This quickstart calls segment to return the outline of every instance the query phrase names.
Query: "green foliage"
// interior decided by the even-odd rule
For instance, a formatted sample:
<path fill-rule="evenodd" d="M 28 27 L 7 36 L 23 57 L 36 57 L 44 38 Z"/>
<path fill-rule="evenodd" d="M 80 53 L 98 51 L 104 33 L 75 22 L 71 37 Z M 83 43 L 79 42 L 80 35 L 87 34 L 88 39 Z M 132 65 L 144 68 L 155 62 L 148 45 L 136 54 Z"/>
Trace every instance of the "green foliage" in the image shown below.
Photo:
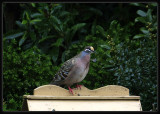
<path fill-rule="evenodd" d="M 10 43 L 4 39 L 3 43 L 4 45 L 3 50 L 4 48 L 3 55 L 3 81 L 3 90 L 5 105 L 6 103 L 5 108 L 9 110 L 11 109 L 14 110 L 21 110 L 22 98 L 23 95 L 26 94 L 32 94 L 33 89 L 39 86 L 46 84 L 48 84 L 49 81 L 52 80 L 52 77 L 57 69 L 57 67 L 55 66 L 53 67 L 49 57 L 41 53 L 39 49 L 35 47 L 29 49 L 25 51 L 21 51 L 23 50 L 19 47 L 18 48 L 18 43 L 15 39 L 10 41 L 12 42 Z"/>
<path fill-rule="evenodd" d="M 83 23 L 74 23 L 74 20 L 72 20 L 72 24 L 70 19 L 74 18 L 76 14 L 67 11 L 63 11 L 63 4 L 47 4 L 41 3 L 37 5 L 33 3 L 31 4 L 20 4 L 21 7 L 27 9 L 23 12 L 22 16 L 22 20 L 20 21 L 21 20 L 16 21 L 17 26 L 18 25 L 21 32 L 18 31 L 17 33 L 10 35 L 5 36 L 6 39 L 11 39 L 18 38 L 19 46 L 24 50 L 31 48 L 36 45 L 42 52 L 46 54 L 51 56 L 54 63 L 57 64 L 57 60 L 58 56 L 62 56 L 62 53 L 65 58 L 65 55 L 58 50 L 55 51 L 55 48 L 65 50 L 63 49 L 68 49 L 72 42 L 72 40 L 76 33 L 77 32 L 87 24 Z M 57 13 L 57 11 L 61 12 L 61 14 Z M 63 58 L 61 62 L 65 62 L 63 60 Z M 35 8 L 35 5 L 37 9 L 33 9 Z M 69 19 L 67 18 L 70 17 Z M 43 24 L 40 23 L 45 23 Z M 21 38 L 19 37 L 22 36 Z"/>
<path fill-rule="evenodd" d="M 94 47 L 96 52 L 91 56 L 90 69 L 86 78 L 81 83 L 88 88 L 93 89 L 108 85 L 121 85 L 130 89 L 130 95 L 137 95 L 141 96 L 142 109 L 146 111 L 150 110 L 157 106 L 157 45 L 157 5 L 154 3 L 142 4 L 138 3 L 124 4 L 65 4 L 39 3 L 28 3 L 26 4 L 19 4 L 22 9 L 21 18 L 15 22 L 17 26 L 17 30 L 9 31 L 4 34 L 3 43 L 3 84 L 4 93 L 3 110 L 20 110 L 22 102 L 22 96 L 25 94 L 32 94 L 33 89 L 42 85 L 47 84 L 51 81 L 53 76 L 61 66 L 63 62 L 69 59 L 84 49 L 85 46 L 90 45 Z"/>

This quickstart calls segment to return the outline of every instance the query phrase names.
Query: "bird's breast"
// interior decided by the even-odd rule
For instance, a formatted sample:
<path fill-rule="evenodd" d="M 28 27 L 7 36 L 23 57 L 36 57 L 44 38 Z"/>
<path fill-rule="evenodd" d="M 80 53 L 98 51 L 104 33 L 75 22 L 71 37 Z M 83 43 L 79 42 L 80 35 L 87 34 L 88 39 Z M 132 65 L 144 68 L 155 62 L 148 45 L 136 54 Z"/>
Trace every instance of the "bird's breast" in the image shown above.
<path fill-rule="evenodd" d="M 90 56 L 86 56 L 83 58 L 77 58 L 74 66 L 71 71 L 72 72 L 69 72 L 68 76 L 65 81 L 67 83 L 76 83 L 80 82 L 84 79 L 88 72 L 89 68 L 89 64 Z"/>
<path fill-rule="evenodd" d="M 81 82 L 86 76 L 88 72 L 89 68 L 89 64 L 90 62 L 88 58 L 82 59 L 84 60 L 80 59 L 77 63 L 77 70 L 76 68 L 77 72 L 77 82 Z"/>

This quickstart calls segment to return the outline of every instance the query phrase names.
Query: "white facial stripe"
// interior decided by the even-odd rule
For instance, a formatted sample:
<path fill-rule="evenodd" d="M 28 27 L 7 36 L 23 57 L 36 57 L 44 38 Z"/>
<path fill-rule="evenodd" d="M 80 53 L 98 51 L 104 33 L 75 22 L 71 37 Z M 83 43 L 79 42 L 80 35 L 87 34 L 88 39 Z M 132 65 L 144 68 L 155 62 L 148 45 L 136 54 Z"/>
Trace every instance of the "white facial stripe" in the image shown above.
<path fill-rule="evenodd" d="M 90 51 L 90 49 L 85 49 L 85 51 Z"/>

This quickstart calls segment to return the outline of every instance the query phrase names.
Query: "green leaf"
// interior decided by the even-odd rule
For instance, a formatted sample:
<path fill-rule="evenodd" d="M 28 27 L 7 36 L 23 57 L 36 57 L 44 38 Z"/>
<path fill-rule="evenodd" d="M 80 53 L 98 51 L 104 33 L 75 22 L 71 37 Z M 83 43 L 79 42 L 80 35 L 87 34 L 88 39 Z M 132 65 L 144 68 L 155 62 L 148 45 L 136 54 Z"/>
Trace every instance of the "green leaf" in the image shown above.
<path fill-rule="evenodd" d="M 56 62 L 58 57 L 59 51 L 59 47 L 58 50 L 56 46 L 55 49 L 51 50 L 53 51 L 53 55 L 52 58 L 53 62 Z"/>
<path fill-rule="evenodd" d="M 142 27 L 142 28 L 139 29 L 145 34 L 149 34 L 149 31 Z"/>
<path fill-rule="evenodd" d="M 29 22 L 27 20 L 23 20 L 22 23 L 23 24 L 27 24 Z"/>
<path fill-rule="evenodd" d="M 27 37 L 26 38 L 27 33 L 26 30 L 23 36 L 20 40 L 19 42 L 19 46 L 21 46 L 25 41 Z"/>
<path fill-rule="evenodd" d="M 61 44 L 62 46 L 62 44 L 64 40 L 63 38 L 59 38 L 56 42 L 57 43 L 53 43 L 51 46 L 51 47 L 54 46 L 59 47 Z"/>
<path fill-rule="evenodd" d="M 138 39 L 144 37 L 144 34 L 139 34 L 137 35 L 136 35 L 132 38 L 134 39 Z"/>
<path fill-rule="evenodd" d="M 51 16 L 51 18 L 53 22 L 53 23 L 58 24 L 59 24 L 60 26 L 61 22 L 56 16 Z"/>
<path fill-rule="evenodd" d="M 112 48 L 108 45 L 100 45 L 101 47 L 109 50 L 110 49 Z"/>
<path fill-rule="evenodd" d="M 30 17 L 28 12 L 25 12 L 27 20 L 30 20 Z"/>
<path fill-rule="evenodd" d="M 115 67 L 114 65 L 105 65 L 101 68 L 110 69 L 111 69 Z"/>
<path fill-rule="evenodd" d="M 139 10 L 138 9 L 137 14 L 143 17 L 146 17 L 147 14 L 145 14 L 147 13 L 141 10 Z"/>
<path fill-rule="evenodd" d="M 55 30 L 59 32 L 61 32 L 62 31 L 60 26 L 61 22 L 56 16 L 51 16 L 51 23 L 54 27 Z"/>
<path fill-rule="evenodd" d="M 35 3 L 31 3 L 32 7 L 35 7 Z"/>
<path fill-rule="evenodd" d="M 21 36 L 25 33 L 23 32 L 18 32 L 20 33 L 13 34 L 5 37 L 5 39 L 13 39 Z"/>
<path fill-rule="evenodd" d="M 36 18 L 42 16 L 42 14 L 40 13 L 33 13 L 35 14 L 31 14 L 31 18 Z"/>
<path fill-rule="evenodd" d="M 79 23 L 71 27 L 71 31 L 72 31 L 70 35 L 70 41 L 72 39 L 76 32 L 77 31 L 86 25 L 86 23 Z"/>
<path fill-rule="evenodd" d="M 106 37 L 104 29 L 99 25 L 96 26 L 96 27 L 99 32 L 105 37 Z"/>
<path fill-rule="evenodd" d="M 96 21 L 95 19 L 92 25 L 91 32 L 93 36 L 96 32 Z"/>
<path fill-rule="evenodd" d="M 50 35 L 45 37 L 44 37 L 39 40 L 38 43 L 44 42 L 45 40 L 49 39 L 56 38 L 56 35 Z"/>
<path fill-rule="evenodd" d="M 140 6 L 140 4 L 138 3 L 129 3 L 132 5 L 136 6 Z"/>
<path fill-rule="evenodd" d="M 139 65 L 140 63 L 140 61 L 137 57 L 136 64 Z"/>
<path fill-rule="evenodd" d="M 24 51 L 25 50 L 26 50 L 32 47 L 33 43 L 34 42 L 31 42 L 26 44 L 23 46 Z"/>
<path fill-rule="evenodd" d="M 146 23 L 146 21 L 144 17 L 137 17 L 136 19 L 135 17 L 135 22 L 139 22 Z"/>
<path fill-rule="evenodd" d="M 24 26 L 20 21 L 16 21 L 16 23 L 19 27 L 23 29 L 24 27 Z"/>
<path fill-rule="evenodd" d="M 15 101 L 12 97 L 9 101 L 10 104 L 15 103 Z"/>
<path fill-rule="evenodd" d="M 85 26 L 87 24 L 85 23 L 79 23 L 73 26 L 72 27 L 71 29 L 75 31 L 76 31 L 81 28 Z"/>
<path fill-rule="evenodd" d="M 41 19 L 34 19 L 29 22 L 32 24 L 34 24 L 38 22 L 41 22 Z"/>
<path fill-rule="evenodd" d="M 113 20 L 110 25 L 110 29 L 116 29 L 116 27 L 118 23 L 118 21 L 117 20 Z"/>
<path fill-rule="evenodd" d="M 107 50 L 105 54 L 110 58 L 111 57 L 110 52 L 110 50 Z"/>
<path fill-rule="evenodd" d="M 53 23 L 53 26 L 56 31 L 61 32 L 60 26 L 57 26 L 57 25 Z"/>
<path fill-rule="evenodd" d="M 67 45 L 69 43 L 69 39 L 72 39 L 71 34 L 71 29 L 67 28 L 67 30 L 65 32 L 65 41 Z"/>
<path fill-rule="evenodd" d="M 159 4 L 156 3 L 151 3 L 150 5 L 155 7 Z"/>
<path fill-rule="evenodd" d="M 40 86 L 40 82 L 35 82 L 35 84 L 37 87 Z"/>
<path fill-rule="evenodd" d="M 144 7 L 145 9 L 145 4 L 139 3 L 130 3 L 130 4 L 135 6 Z"/>
<path fill-rule="evenodd" d="M 30 32 L 30 36 L 33 41 L 37 40 L 36 39 L 36 35 L 35 32 Z"/>
<path fill-rule="evenodd" d="M 19 42 L 19 46 L 21 46 L 24 42 L 26 39 L 26 37 L 22 37 L 24 38 L 21 38 Z"/>
<path fill-rule="evenodd" d="M 148 21 L 152 22 L 152 16 L 151 11 L 152 13 L 151 9 L 148 9 L 147 14 Z"/>
<path fill-rule="evenodd" d="M 70 12 L 64 11 L 63 10 L 60 14 L 60 17 L 62 17 L 66 16 L 70 14 Z"/>

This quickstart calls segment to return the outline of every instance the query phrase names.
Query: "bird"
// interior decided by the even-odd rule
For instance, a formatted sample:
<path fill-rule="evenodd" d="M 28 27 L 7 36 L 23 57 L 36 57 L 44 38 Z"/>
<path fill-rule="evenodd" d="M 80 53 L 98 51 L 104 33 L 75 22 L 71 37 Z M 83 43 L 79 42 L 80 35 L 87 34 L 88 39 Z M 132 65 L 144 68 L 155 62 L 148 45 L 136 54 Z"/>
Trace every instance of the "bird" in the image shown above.
<path fill-rule="evenodd" d="M 52 85 L 59 85 L 57 86 L 63 85 L 67 85 L 68 88 L 70 93 L 73 94 L 73 90 L 70 88 L 73 84 L 78 83 L 82 81 L 86 76 L 89 70 L 90 61 L 90 57 L 93 52 L 94 54 L 94 48 L 91 46 L 86 46 L 80 53 L 68 60 L 64 62 L 60 69 L 55 75 L 53 78 L 53 80 L 49 83 Z M 79 86 L 80 90 L 82 85 L 79 85 L 77 84 L 77 89 Z"/>

